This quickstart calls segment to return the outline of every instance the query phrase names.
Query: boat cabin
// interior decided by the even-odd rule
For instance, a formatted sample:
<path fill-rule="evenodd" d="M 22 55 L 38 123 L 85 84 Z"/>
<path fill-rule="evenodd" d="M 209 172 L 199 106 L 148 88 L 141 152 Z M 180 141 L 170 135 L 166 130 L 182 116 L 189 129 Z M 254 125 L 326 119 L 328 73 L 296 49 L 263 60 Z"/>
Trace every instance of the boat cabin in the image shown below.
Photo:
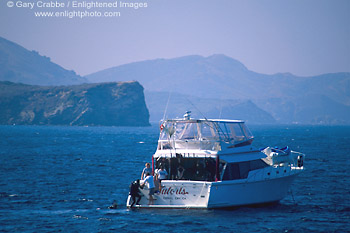
<path fill-rule="evenodd" d="M 233 155 L 237 148 L 243 148 L 238 152 L 247 151 L 252 152 L 250 147 L 245 149 L 242 147 L 251 145 L 253 140 L 253 136 L 242 120 L 220 120 L 194 119 L 187 118 L 183 119 L 167 120 L 161 124 L 160 129 L 161 129 L 156 153 L 153 157 L 153 167 L 156 168 L 163 166 L 168 173 L 168 180 L 175 180 L 213 181 L 224 180 L 246 179 L 250 170 L 251 171 L 269 166 L 261 159 L 264 156 L 259 151 L 241 156 Z"/>

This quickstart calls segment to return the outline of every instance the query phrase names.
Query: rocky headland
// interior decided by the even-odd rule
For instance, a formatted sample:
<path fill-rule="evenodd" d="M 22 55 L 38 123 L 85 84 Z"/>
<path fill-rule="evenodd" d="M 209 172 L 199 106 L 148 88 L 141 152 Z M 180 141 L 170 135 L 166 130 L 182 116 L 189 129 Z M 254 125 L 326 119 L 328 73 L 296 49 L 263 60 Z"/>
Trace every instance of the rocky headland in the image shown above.
<path fill-rule="evenodd" d="M 145 103 L 143 88 L 137 81 L 123 82 L 118 82 L 91 84 L 86 84 L 67 86 L 38 86 L 14 83 L 5 81 L 0 83 L 0 124 L 6 125 L 10 124 L 31 125 L 68 125 L 91 126 L 149 126 L 149 113 Z"/>

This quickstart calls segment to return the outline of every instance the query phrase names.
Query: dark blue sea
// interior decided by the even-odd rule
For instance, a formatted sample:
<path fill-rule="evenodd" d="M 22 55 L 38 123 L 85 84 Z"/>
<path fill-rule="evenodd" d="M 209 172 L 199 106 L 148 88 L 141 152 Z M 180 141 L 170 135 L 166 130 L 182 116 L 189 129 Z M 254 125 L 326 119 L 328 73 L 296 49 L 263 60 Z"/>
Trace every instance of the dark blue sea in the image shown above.
<path fill-rule="evenodd" d="M 150 162 L 156 147 L 159 130 L 159 126 L 145 127 L 71 127 L 49 126 L 0 126 L 0 231 L 7 232 L 190 232 L 350 232 L 350 126 L 311 126 L 285 125 L 283 126 L 250 126 L 251 130 L 255 136 L 255 144 L 258 148 L 266 146 L 282 146 L 289 145 L 292 149 L 306 154 L 305 166 L 306 170 L 295 181 L 288 196 L 278 204 L 266 206 L 244 207 L 227 210 L 130 210 L 125 207 L 130 182 L 139 177 L 145 162 Z M 119 204 L 118 209 L 107 209 L 115 201 Z"/>

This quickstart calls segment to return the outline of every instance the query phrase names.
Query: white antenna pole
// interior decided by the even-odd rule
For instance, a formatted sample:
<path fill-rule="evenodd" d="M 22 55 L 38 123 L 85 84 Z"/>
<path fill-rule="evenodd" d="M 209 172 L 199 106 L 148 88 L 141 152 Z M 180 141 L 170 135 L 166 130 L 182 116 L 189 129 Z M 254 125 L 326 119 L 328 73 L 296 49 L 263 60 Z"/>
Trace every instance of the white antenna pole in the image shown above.
<path fill-rule="evenodd" d="M 164 113 L 162 121 L 163 120 L 164 122 L 166 114 L 167 113 L 168 105 L 170 101 L 171 93 L 171 92 L 170 90 L 167 102 Z"/>
<path fill-rule="evenodd" d="M 222 96 L 220 99 L 220 110 L 219 119 L 221 119 L 222 111 L 222 106 L 223 108 L 222 103 Z"/>

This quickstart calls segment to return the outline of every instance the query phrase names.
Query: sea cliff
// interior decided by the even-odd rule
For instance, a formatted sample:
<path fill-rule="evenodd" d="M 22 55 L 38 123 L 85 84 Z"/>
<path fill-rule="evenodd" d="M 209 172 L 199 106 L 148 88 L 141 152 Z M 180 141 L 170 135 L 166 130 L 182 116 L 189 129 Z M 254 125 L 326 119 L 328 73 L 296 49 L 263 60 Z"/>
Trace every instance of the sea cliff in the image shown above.
<path fill-rule="evenodd" d="M 135 81 L 129 82 L 118 82 L 91 84 L 86 84 L 67 86 L 37 86 L 13 83 L 11 82 L 0 82 L 0 124 L 45 125 L 55 125 L 120 126 L 149 126 L 149 113 L 145 103 L 143 88 L 139 83 Z"/>

